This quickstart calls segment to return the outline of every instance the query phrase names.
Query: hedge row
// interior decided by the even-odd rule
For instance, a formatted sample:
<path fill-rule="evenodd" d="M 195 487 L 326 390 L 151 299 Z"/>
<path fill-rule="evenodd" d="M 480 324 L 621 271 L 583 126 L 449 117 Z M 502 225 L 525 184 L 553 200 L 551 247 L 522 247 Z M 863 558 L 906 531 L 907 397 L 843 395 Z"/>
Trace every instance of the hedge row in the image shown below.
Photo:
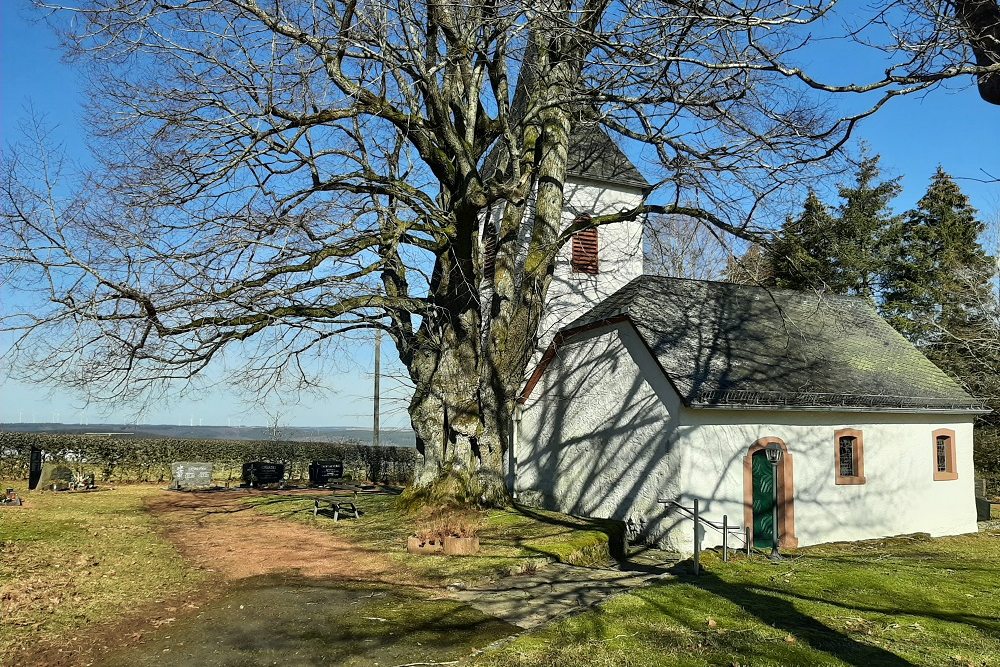
<path fill-rule="evenodd" d="M 413 478 L 417 455 L 415 449 L 395 447 L 375 447 L 355 442 L 324 443 L 318 442 L 199 440 L 181 439 L 0 432 L 0 479 L 27 479 L 29 470 L 29 453 L 32 446 L 41 449 L 47 462 L 65 463 L 84 472 L 93 472 L 98 480 L 105 482 L 169 482 L 170 464 L 177 461 L 213 462 L 216 482 L 239 481 L 243 463 L 253 461 L 277 462 L 286 464 L 286 477 L 291 480 L 308 479 L 308 464 L 314 460 L 343 460 L 346 476 L 351 479 L 408 484 Z"/>

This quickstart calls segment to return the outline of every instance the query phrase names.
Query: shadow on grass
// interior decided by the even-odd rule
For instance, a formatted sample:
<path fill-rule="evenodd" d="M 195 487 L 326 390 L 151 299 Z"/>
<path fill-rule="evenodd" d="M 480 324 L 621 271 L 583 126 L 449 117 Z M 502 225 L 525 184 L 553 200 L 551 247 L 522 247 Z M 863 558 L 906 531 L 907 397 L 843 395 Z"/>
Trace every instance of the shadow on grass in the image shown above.
<path fill-rule="evenodd" d="M 603 519 L 576 517 L 569 519 L 561 518 L 557 513 L 542 512 L 523 505 L 515 504 L 513 508 L 515 512 L 540 523 L 567 528 L 570 531 L 588 530 L 604 533 L 608 538 L 608 548 L 611 556 L 617 560 L 622 560 L 626 556 L 624 523 L 618 521 Z M 559 560 L 559 555 L 528 545 L 518 545 L 527 550 L 534 551 L 540 555 Z"/>
<path fill-rule="evenodd" d="M 805 641 L 810 648 L 827 654 L 850 665 L 869 667 L 877 666 L 884 667 L 910 665 L 914 664 L 892 652 L 877 646 L 861 642 L 842 632 L 797 609 L 787 597 L 800 597 L 786 592 L 779 595 L 776 591 L 763 592 L 760 586 L 730 583 L 711 573 L 703 570 L 701 575 L 696 577 L 689 574 L 689 562 L 680 564 L 676 569 L 679 582 L 704 590 L 732 603 L 765 624 L 790 634 L 798 640 Z M 672 610 L 644 595 L 645 600 L 667 615 L 673 616 Z"/>

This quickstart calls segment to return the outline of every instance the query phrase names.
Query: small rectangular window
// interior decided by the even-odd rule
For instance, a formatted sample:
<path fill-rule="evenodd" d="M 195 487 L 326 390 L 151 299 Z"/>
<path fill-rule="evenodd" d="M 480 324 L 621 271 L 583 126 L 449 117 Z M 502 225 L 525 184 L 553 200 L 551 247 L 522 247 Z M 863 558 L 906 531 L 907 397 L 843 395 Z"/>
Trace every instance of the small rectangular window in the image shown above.
<path fill-rule="evenodd" d="M 938 429 L 933 432 L 934 454 L 934 465 L 933 480 L 938 481 L 954 480 L 958 478 L 955 448 L 955 432 L 950 429 Z"/>
<path fill-rule="evenodd" d="M 863 449 L 863 436 L 862 431 L 855 429 L 840 429 L 835 432 L 835 484 L 840 485 L 858 485 L 865 484 Z"/>

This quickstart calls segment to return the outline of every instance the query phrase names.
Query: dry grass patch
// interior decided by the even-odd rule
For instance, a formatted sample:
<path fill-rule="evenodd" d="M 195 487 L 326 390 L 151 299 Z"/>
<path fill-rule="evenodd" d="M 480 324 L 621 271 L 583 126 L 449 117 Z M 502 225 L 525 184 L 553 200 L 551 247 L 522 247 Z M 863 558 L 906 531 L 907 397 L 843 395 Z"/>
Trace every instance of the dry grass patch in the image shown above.
<path fill-rule="evenodd" d="M 25 505 L 20 508 L 0 508 L 0 614 L 3 618 L 3 630 L 0 634 L 0 655 L 11 657 L 11 664 L 21 664 L 16 656 L 38 653 L 48 646 L 65 646 L 67 653 L 80 652 L 91 640 L 100 641 L 93 631 L 95 626 L 121 620 L 124 615 L 160 601 L 176 599 L 194 590 L 205 576 L 189 568 L 173 547 L 157 533 L 152 518 L 143 510 L 143 499 L 161 491 L 153 486 L 126 486 L 111 490 L 83 493 L 24 492 Z M 24 482 L 7 485 L 22 489 Z"/>

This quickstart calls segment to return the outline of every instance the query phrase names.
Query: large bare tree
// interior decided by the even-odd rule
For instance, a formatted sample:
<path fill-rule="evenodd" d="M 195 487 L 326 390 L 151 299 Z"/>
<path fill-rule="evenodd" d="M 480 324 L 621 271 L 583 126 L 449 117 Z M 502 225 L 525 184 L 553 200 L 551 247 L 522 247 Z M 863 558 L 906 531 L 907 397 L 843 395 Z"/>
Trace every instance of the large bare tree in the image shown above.
<path fill-rule="evenodd" d="M 425 461 L 418 484 L 454 478 L 485 502 L 503 501 L 502 461 L 513 405 L 534 349 L 538 322 L 558 249 L 583 225 L 599 225 L 653 213 L 688 216 L 738 236 L 752 237 L 754 216 L 769 194 L 807 174 L 842 147 L 857 122 L 897 95 L 925 89 L 951 77 L 990 74 L 996 65 L 976 66 L 952 11 L 943 10 L 895 33 L 882 11 L 844 36 L 883 39 L 888 66 L 870 81 L 826 82 L 805 72 L 813 32 L 835 18 L 835 3 L 818 0 L 803 3 L 635 0 L 457 0 L 81 0 L 73 6 L 47 9 L 91 85 L 90 125 L 99 166 L 75 177 L 47 143 L 8 149 L 3 184 L 2 271 L 20 293 L 7 301 L 6 326 L 19 332 L 13 351 L 30 376 L 123 397 L 195 377 L 213 363 L 256 391 L 313 383 L 345 335 L 377 327 L 391 338 L 415 388 L 408 411 Z M 641 159 L 656 185 L 649 204 L 565 226 L 560 222 L 568 149 L 573 133 L 606 131 Z M 489 213 L 497 220 L 496 259 L 485 272 L 481 225 Z M 864 102 L 848 113 L 831 113 L 830 97 L 841 93 Z"/>

